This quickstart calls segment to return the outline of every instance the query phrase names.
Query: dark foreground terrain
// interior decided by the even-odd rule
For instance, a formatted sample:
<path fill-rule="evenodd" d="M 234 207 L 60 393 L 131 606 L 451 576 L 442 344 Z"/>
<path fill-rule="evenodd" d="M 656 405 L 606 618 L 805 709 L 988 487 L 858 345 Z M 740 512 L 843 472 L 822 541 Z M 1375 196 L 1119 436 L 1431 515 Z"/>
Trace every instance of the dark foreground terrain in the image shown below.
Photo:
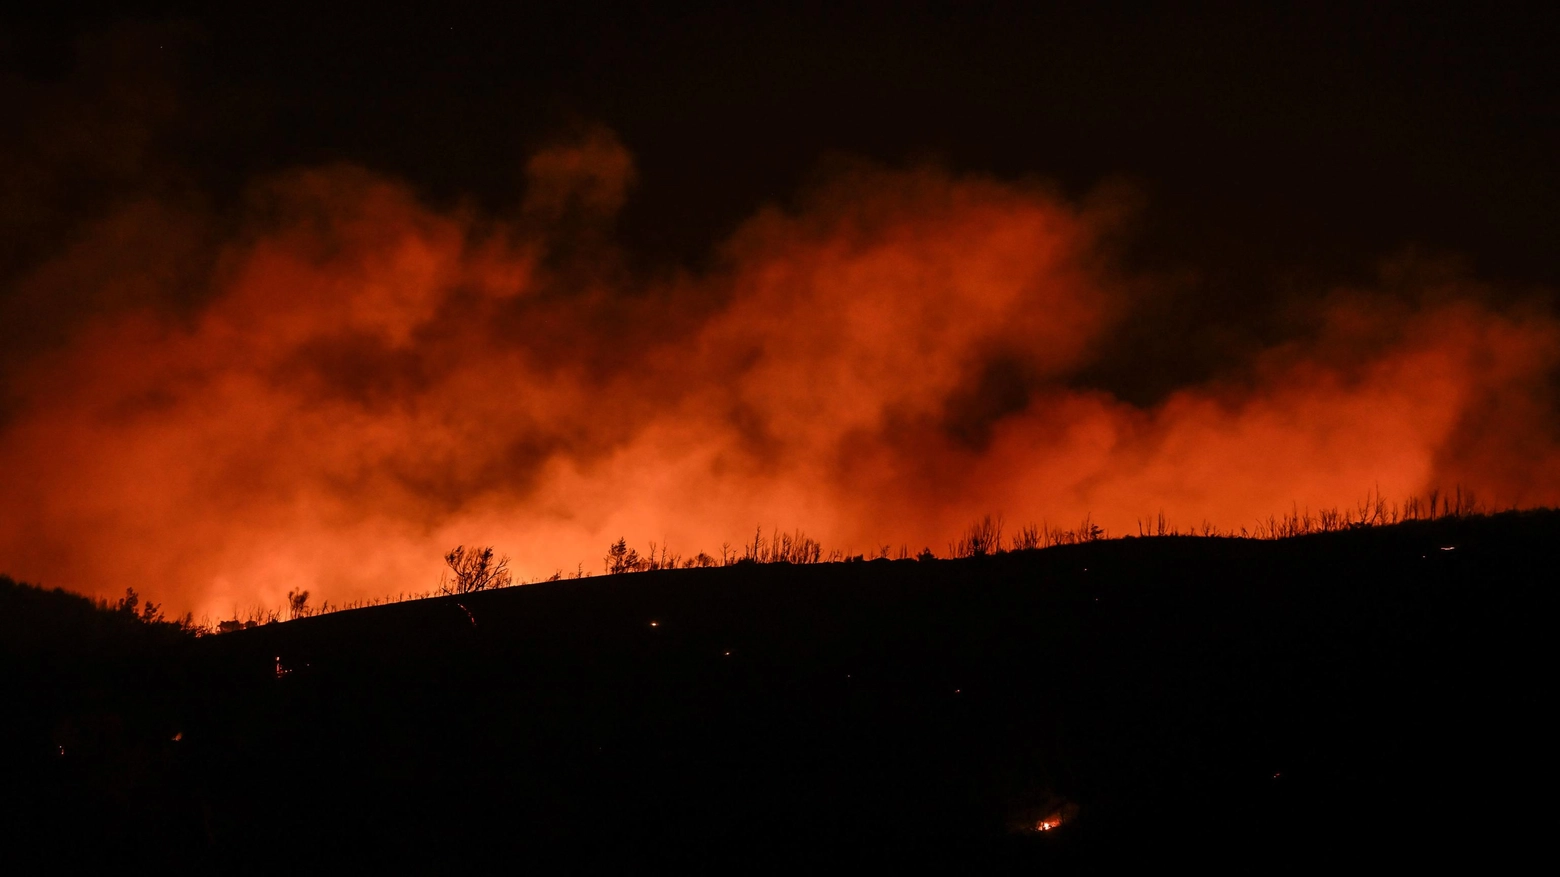
<path fill-rule="evenodd" d="M 975 559 L 733 567 L 592 578 L 353 611 L 200 639 L 165 633 L 74 631 L 65 645 L 23 616 L 46 611 L 6 593 L 5 825 L 9 857 L 156 863 L 193 870 L 309 870 L 329 864 L 437 872 L 494 856 L 510 870 L 728 866 L 737 872 L 797 861 L 1105 870 L 1125 863 L 1220 865 L 1252 871 L 1456 861 L 1493 866 L 1543 849 L 1550 830 L 1551 593 L 1560 541 L 1560 513 L 1539 512 L 1414 523 L 1271 542 L 1173 537 L 1120 540 Z"/>

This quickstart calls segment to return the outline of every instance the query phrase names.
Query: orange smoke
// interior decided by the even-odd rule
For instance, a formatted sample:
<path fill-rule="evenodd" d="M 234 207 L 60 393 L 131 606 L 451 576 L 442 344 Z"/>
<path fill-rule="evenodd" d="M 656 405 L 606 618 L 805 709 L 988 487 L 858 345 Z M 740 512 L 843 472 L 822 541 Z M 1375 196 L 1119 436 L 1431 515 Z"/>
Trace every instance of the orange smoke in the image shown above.
<path fill-rule="evenodd" d="M 943 546 L 980 513 L 1072 524 L 1087 514 L 1116 534 L 1162 508 L 1180 520 L 1238 526 L 1292 506 L 1348 505 L 1369 489 L 1403 497 L 1439 484 L 1466 484 L 1494 505 L 1556 503 L 1560 492 L 1551 377 L 1560 363 L 1560 323 L 1544 310 L 1496 306 L 1469 281 L 1439 281 L 1409 295 L 1340 290 L 1298 321 L 1293 335 L 1228 373 L 1141 406 L 1082 380 L 1151 279 L 1124 277 L 1103 243 L 1120 213 L 1105 198 L 1081 207 L 1040 188 L 931 171 L 845 171 L 794 208 L 761 211 L 723 245 L 716 266 L 698 274 L 636 278 L 615 255 L 609 229 L 634 175 L 632 160 L 609 133 L 596 132 L 530 160 L 531 197 L 513 219 L 426 208 L 404 186 L 346 166 L 298 172 L 257 186 L 245 219 L 216 246 L 204 288 L 180 302 L 120 307 L 75 329 L 68 342 L 7 374 L 12 405 L 0 429 L 0 565 L 15 576 L 107 596 L 130 584 L 173 607 L 218 615 L 304 587 L 335 600 L 432 587 L 444 552 L 456 544 L 496 544 L 522 577 L 599 566 L 604 547 L 621 534 L 691 552 L 745 539 L 755 524 L 803 527 L 832 547 Z M 142 289 L 213 234 L 182 217 L 156 227 L 168 240 L 146 251 L 104 246 L 116 263 L 76 269 L 96 251 L 79 245 L 21 282 L 58 283 L 60 279 Z M 176 214 L 142 204 L 131 208 L 141 223 Z"/>

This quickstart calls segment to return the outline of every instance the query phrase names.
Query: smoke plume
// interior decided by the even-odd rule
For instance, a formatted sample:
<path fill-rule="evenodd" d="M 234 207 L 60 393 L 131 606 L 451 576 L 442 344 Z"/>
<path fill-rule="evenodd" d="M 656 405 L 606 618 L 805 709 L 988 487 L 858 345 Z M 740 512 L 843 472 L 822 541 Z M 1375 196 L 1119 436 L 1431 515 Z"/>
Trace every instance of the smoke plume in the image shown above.
<path fill-rule="evenodd" d="M 1102 358 L 1129 356 L 1121 330 L 1158 293 L 1154 276 L 1132 275 L 1113 254 L 1132 206 L 1107 191 L 1078 203 L 1036 184 L 952 174 L 933 167 L 842 169 L 791 202 L 752 215 L 699 271 L 636 271 L 613 244 L 612 217 L 632 191 L 634 161 L 610 131 L 591 130 L 529 158 L 527 200 L 512 216 L 425 205 L 407 186 L 350 165 L 302 169 L 256 181 L 237 216 L 203 214 L 199 199 L 175 192 L 123 199 L 59 240 L 50 257 L 9 275 L 6 302 L 76 303 L 48 322 L 59 337 L 8 353 L 0 434 L 0 564 L 14 576 L 107 596 L 130 585 L 177 608 L 218 615 L 304 587 L 335 600 L 431 587 L 445 551 L 457 544 L 496 544 L 523 578 L 599 568 L 604 547 L 621 535 L 690 553 L 744 540 L 755 526 L 797 528 L 845 550 L 944 548 L 977 515 L 1074 525 L 1087 514 L 1115 534 L 1164 509 L 1176 521 L 1238 527 L 1292 506 L 1349 505 L 1369 490 L 1400 497 L 1461 483 L 1495 506 L 1560 501 L 1555 389 L 1560 323 L 1543 305 L 1496 294 L 1463 275 L 1403 269 L 1374 287 L 1323 290 L 1289 315 L 1285 337 L 1150 402 L 1133 402 L 1097 380 Z M 1148 357 L 1130 366 L 1150 372 L 1175 366 Z"/>

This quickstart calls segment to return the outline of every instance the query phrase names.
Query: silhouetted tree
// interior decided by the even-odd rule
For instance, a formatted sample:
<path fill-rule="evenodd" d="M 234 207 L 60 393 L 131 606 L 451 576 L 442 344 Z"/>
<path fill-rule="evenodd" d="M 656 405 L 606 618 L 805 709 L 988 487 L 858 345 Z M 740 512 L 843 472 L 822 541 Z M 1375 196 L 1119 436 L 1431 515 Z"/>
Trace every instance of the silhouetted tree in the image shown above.
<path fill-rule="evenodd" d="M 495 559 L 495 549 L 491 546 L 469 552 L 462 546 L 458 546 L 446 555 L 444 559 L 454 576 L 453 581 L 447 575 L 441 578 L 440 592 L 444 594 L 464 594 L 491 588 L 508 587 L 512 582 L 512 575 L 507 567 L 509 559 L 506 555 Z"/>
<path fill-rule="evenodd" d="M 954 557 L 980 557 L 1000 552 L 1003 546 L 1002 539 L 1003 520 L 1001 516 L 994 517 L 988 514 L 970 526 L 958 542 L 951 547 Z"/>
<path fill-rule="evenodd" d="M 636 550 L 628 546 L 625 538 L 621 538 L 616 542 L 610 545 L 605 559 L 605 567 L 608 574 L 619 574 L 638 571 L 646 564 Z"/>
<path fill-rule="evenodd" d="M 153 623 L 165 621 L 159 605 L 148 600 L 144 605 L 140 604 L 140 598 L 133 588 L 126 588 L 125 596 L 116 602 L 111 608 L 115 611 L 134 617 L 145 623 Z"/>
<path fill-rule="evenodd" d="M 309 612 L 307 605 L 309 593 L 306 589 L 295 592 L 291 591 L 287 594 L 289 609 L 289 618 L 294 619 L 307 616 Z"/>

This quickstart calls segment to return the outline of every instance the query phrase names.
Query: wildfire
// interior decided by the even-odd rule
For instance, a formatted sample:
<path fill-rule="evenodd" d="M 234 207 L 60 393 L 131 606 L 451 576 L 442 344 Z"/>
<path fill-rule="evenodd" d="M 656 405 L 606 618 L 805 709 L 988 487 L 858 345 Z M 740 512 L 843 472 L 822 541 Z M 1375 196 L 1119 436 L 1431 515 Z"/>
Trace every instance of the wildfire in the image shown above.
<path fill-rule="evenodd" d="M 1104 248 L 1122 211 L 1102 198 L 1076 204 L 1037 187 L 927 169 L 851 171 L 794 203 L 756 214 L 719 247 L 715 267 L 668 276 L 586 268 L 616 264 L 609 228 L 633 171 L 631 157 L 609 133 L 547 151 L 527 165 L 537 211 L 556 200 L 599 212 L 599 226 L 575 241 L 576 223 L 539 224 L 433 209 L 401 185 L 352 168 L 302 171 L 256 184 L 261 212 L 210 227 L 237 229 L 202 261 L 203 236 L 150 253 L 73 238 L 74 252 L 106 260 L 78 276 L 116 302 L 122 277 L 183 277 L 183 264 L 222 264 L 171 305 L 101 315 L 8 379 L 0 448 L 8 501 L 0 506 L 0 554 L 14 575 L 87 587 L 134 567 L 169 605 L 202 612 L 325 583 L 346 600 L 393 581 L 432 581 L 450 544 L 507 545 L 520 576 L 592 558 L 617 534 L 659 534 L 687 553 L 716 548 L 753 522 L 807 527 L 829 545 L 942 544 L 986 511 L 1035 520 L 1093 520 L 1121 534 L 1149 507 L 1238 528 L 1291 505 L 1346 506 L 1372 487 L 1403 498 L 1439 484 L 1475 484 L 1492 505 L 1560 502 L 1560 452 L 1548 429 L 1550 376 L 1560 367 L 1560 323 L 1542 309 L 1499 305 L 1474 282 L 1438 280 L 1432 296 L 1399 292 L 1404 283 L 1318 296 L 1294 336 L 1231 365 L 1220 379 L 1182 385 L 1142 402 L 1089 376 L 1154 370 L 1127 333 L 1128 317 L 1166 293 L 1149 278 L 1124 276 Z M 151 230 L 159 241 L 189 233 L 182 226 Z"/>
<path fill-rule="evenodd" d="M 1054 831 L 1075 819 L 1079 809 L 1075 803 L 1053 796 L 1048 796 L 1038 806 L 1021 811 L 1010 825 L 1011 829 L 1022 832 L 1043 833 Z"/>

